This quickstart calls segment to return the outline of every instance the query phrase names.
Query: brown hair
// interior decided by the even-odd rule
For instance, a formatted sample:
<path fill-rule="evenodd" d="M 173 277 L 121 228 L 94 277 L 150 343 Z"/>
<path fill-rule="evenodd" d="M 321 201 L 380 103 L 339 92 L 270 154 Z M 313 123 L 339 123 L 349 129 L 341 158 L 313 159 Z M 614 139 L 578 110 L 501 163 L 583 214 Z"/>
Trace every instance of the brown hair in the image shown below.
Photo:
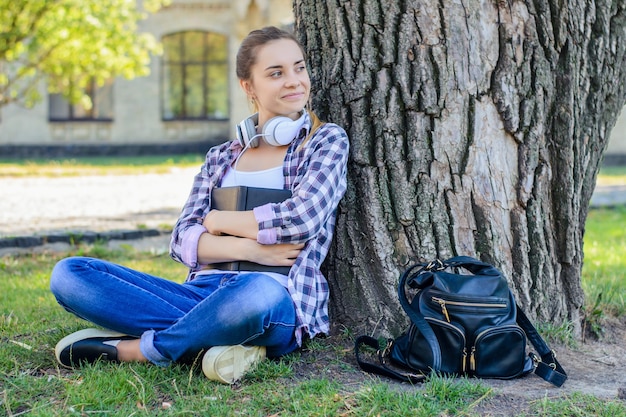
<path fill-rule="evenodd" d="M 292 33 L 273 26 L 270 26 L 250 32 L 242 42 L 239 48 L 236 58 L 236 74 L 239 79 L 247 81 L 251 80 L 251 68 L 256 62 L 257 52 L 259 48 L 272 41 L 284 39 L 292 40 L 297 44 L 301 51 L 306 61 L 306 54 L 302 45 Z M 311 130 L 308 136 L 300 146 L 310 139 L 317 130 L 324 124 L 313 111 L 308 110 L 312 123 Z M 254 103 L 255 110 L 256 112 L 256 103 Z"/>

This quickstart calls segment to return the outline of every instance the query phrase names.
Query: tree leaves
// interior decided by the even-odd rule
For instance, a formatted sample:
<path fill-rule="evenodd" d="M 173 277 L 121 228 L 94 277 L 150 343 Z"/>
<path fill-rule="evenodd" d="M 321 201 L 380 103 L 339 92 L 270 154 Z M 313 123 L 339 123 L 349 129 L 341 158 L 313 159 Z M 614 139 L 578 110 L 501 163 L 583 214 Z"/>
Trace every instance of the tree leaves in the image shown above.
<path fill-rule="evenodd" d="M 142 2 L 144 9 L 140 11 L 135 0 L 0 0 L 0 107 L 11 102 L 17 102 L 29 106 L 40 100 L 39 81 L 45 78 L 49 92 L 62 94 L 73 103 L 88 99 L 83 90 L 94 79 L 99 86 L 118 75 L 128 78 L 147 75 L 149 71 L 150 54 L 160 54 L 160 45 L 151 34 L 138 32 L 138 22 L 148 16 L 145 10 L 154 11 L 167 3 L 163 0 L 151 0 Z"/>

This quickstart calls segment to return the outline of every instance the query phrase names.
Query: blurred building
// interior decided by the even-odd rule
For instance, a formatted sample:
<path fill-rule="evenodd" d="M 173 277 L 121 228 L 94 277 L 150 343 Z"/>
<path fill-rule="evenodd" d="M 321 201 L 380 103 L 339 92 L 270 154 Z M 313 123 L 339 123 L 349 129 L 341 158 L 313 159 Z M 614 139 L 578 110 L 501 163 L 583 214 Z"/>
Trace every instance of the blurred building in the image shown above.
<path fill-rule="evenodd" d="M 43 85 L 40 92 L 46 98 L 32 109 L 10 104 L 0 110 L 0 156 L 43 157 L 78 154 L 116 154 L 201 152 L 211 145 L 233 137 L 234 125 L 249 114 L 250 109 L 235 75 L 235 58 L 238 46 L 250 30 L 268 25 L 288 27 L 293 23 L 292 0 L 172 0 L 171 5 L 152 15 L 140 24 L 140 31 L 152 33 L 163 45 L 165 54 L 152 59 L 150 76 L 128 80 L 119 78 L 102 87 L 95 87 L 89 92 L 95 106 L 88 110 L 78 105 L 71 105 L 58 95 L 47 95 Z M 613 131 L 606 158 L 607 162 L 626 164 L 626 111 L 623 112 Z"/>
<path fill-rule="evenodd" d="M 605 165 L 626 165 L 626 107 L 624 107 L 618 120 L 612 131 L 608 148 L 605 155 Z"/>
<path fill-rule="evenodd" d="M 129 80 L 118 78 L 107 85 L 89 90 L 93 105 L 91 109 L 69 104 L 61 95 L 48 95 L 42 85 L 43 100 L 30 110 L 18 105 L 8 105 L 0 110 L 0 156 L 45 156 L 83 154 L 164 153 L 169 152 L 206 150 L 210 144 L 220 143 L 233 136 L 233 125 L 247 116 L 251 110 L 235 76 L 235 57 L 240 42 L 251 30 L 269 25 L 288 27 L 293 25 L 292 0 L 172 0 L 171 4 L 140 23 L 139 31 L 152 33 L 163 45 L 163 55 L 154 58 L 150 65 L 150 75 Z"/>

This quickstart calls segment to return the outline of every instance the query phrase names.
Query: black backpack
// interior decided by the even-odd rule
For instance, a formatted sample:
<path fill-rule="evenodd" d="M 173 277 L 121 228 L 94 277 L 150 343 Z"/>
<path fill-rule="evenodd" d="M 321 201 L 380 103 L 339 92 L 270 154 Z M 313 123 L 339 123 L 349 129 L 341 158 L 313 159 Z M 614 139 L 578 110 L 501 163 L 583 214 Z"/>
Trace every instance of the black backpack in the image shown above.
<path fill-rule="evenodd" d="M 463 375 L 485 378 L 511 379 L 534 372 L 556 386 L 561 386 L 568 377 L 554 355 L 521 309 L 517 306 L 506 280 L 500 271 L 491 265 L 470 257 L 460 256 L 443 261 L 436 260 L 427 264 L 415 264 L 402 273 L 398 288 L 399 301 L 411 320 L 411 324 L 405 333 L 394 340 L 390 339 L 384 349 L 380 350 L 378 340 L 368 336 L 360 336 L 354 345 L 357 361 L 363 370 L 411 382 L 421 381 L 431 372 L 449 375 Z M 379 365 L 368 363 L 361 358 L 360 349 L 364 344 L 378 350 Z M 539 354 L 525 353 L 528 338 Z M 417 291 L 411 302 L 407 299 L 406 286 Z M 397 370 L 387 366 L 388 360 L 403 370 Z"/>

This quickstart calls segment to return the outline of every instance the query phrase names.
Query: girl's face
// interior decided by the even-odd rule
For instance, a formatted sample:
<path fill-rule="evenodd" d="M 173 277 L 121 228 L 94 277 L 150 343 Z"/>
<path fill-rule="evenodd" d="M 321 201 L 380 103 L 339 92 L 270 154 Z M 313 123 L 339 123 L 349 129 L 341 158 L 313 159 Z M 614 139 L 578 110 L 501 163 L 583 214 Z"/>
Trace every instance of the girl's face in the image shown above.
<path fill-rule="evenodd" d="M 295 120 L 308 101 L 310 92 L 310 80 L 305 64 L 303 55 L 297 43 L 289 39 L 271 41 L 258 48 L 256 61 L 251 70 L 251 79 L 239 81 L 243 89 L 257 104 L 259 115 L 259 124 L 261 125 L 271 118 L 277 116 L 289 116 Z"/>

